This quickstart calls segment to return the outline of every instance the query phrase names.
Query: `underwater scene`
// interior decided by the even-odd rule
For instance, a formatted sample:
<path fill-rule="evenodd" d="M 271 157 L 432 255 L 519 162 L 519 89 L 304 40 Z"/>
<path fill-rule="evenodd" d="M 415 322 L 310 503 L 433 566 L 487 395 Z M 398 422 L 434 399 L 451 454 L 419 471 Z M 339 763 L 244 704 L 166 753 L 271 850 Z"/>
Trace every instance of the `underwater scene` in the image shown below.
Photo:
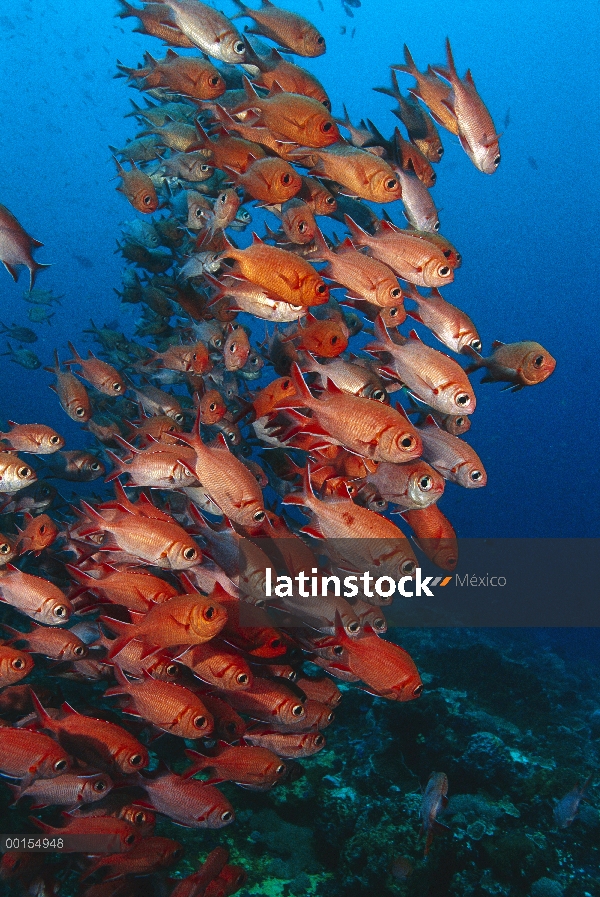
<path fill-rule="evenodd" d="M 96 0 L 15 0 L 1 9 L 0 369 L 5 392 L 0 409 L 0 897 L 600 897 L 600 669 L 598 432 L 595 420 L 598 315 L 596 252 L 587 245 L 599 221 L 592 146 L 598 130 L 598 9 L 584 0 L 573 14 L 564 4 L 363 0 Z"/>

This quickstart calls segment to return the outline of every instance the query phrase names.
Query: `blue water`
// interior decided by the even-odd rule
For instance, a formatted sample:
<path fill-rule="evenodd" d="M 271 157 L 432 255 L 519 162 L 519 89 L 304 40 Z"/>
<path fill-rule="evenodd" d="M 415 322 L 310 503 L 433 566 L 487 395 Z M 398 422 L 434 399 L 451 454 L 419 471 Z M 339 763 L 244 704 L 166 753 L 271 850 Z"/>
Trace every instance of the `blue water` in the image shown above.
<path fill-rule="evenodd" d="M 492 340 L 537 339 L 557 358 L 557 370 L 548 382 L 515 395 L 501 392 L 497 383 L 477 388 L 478 406 L 469 437 L 489 472 L 487 489 L 468 491 L 449 486 L 442 506 L 460 536 L 598 536 L 596 383 L 598 327 L 595 170 L 595 127 L 598 123 L 596 3 L 579 3 L 577 18 L 554 2 L 526 2 L 389 3 L 366 0 L 351 20 L 337 1 L 325 0 L 325 13 L 314 1 L 286 4 L 312 18 L 327 37 L 328 54 L 307 63 L 329 91 L 337 115 L 344 101 L 354 122 L 367 115 L 386 134 L 396 126 L 391 99 L 371 91 L 372 86 L 389 84 L 389 64 L 402 62 L 402 45 L 406 41 L 419 67 L 442 61 L 444 36 L 450 35 L 459 72 L 469 67 L 500 132 L 508 110 L 510 120 L 501 141 L 502 163 L 493 178 L 481 174 L 471 165 L 455 138 L 442 131 L 445 150 L 433 196 L 441 212 L 441 230 L 459 249 L 465 261 L 445 296 L 471 314 L 488 349 Z M 160 42 L 131 32 L 132 21 L 114 18 L 114 3 L 44 3 L 16 0 L 2 14 L 2 201 L 45 246 L 36 257 L 54 266 L 39 276 L 38 285 L 65 296 L 50 325 L 37 325 L 40 340 L 34 348 L 46 365 L 56 345 L 65 358 L 68 337 L 84 348 L 92 337 L 78 335 L 91 316 L 99 324 L 118 318 L 128 331 L 139 312 L 121 308 L 112 288 L 119 288 L 122 259 L 114 253 L 120 222 L 136 217 L 116 187 L 108 145 L 121 146 L 134 134 L 135 120 L 123 117 L 139 94 L 114 78 L 116 59 L 135 67 L 146 49 L 160 55 Z M 4 387 L 3 416 L 54 422 L 76 446 L 87 438 L 62 413 L 48 388 L 49 374 L 23 371 L 7 358 L 0 358 L 0 373 Z M 16 286 L 0 271 L 1 321 L 26 325 L 25 274 Z M 409 76 L 399 75 L 403 87 L 413 84 Z"/>

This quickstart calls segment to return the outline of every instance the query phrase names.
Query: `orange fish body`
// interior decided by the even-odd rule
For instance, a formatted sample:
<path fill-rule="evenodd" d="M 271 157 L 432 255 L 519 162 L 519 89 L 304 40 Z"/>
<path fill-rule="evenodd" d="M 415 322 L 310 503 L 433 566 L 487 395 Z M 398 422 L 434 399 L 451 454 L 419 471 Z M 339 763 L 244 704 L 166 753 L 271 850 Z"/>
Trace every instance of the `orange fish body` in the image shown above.
<path fill-rule="evenodd" d="M 24 573 L 8 563 L 0 575 L 0 593 L 3 601 L 11 605 L 32 619 L 48 625 L 58 625 L 67 622 L 73 610 L 72 604 L 58 587 L 51 582 L 43 578 Z"/>
<path fill-rule="evenodd" d="M 119 570 L 108 565 L 99 565 L 103 575 L 97 578 L 71 565 L 67 565 L 70 574 L 89 591 L 100 595 L 103 599 L 113 603 L 122 605 L 130 610 L 145 613 L 154 605 L 167 601 L 178 594 L 176 589 L 165 581 L 143 570 L 129 569 Z"/>
<path fill-rule="evenodd" d="M 59 744 L 47 735 L 25 729 L 6 727 L 0 729 L 0 768 L 6 776 L 20 779 L 22 787 L 27 785 L 37 778 L 53 778 L 71 770 L 71 758 Z"/>
<path fill-rule="evenodd" d="M 453 359 L 423 343 L 413 331 L 410 338 L 402 344 L 394 343 L 383 323 L 379 318 L 375 326 L 375 333 L 380 342 L 378 346 L 383 347 L 392 354 L 394 370 L 401 381 L 415 396 L 436 410 L 444 413 L 468 415 L 474 413 L 476 402 L 475 395 L 465 371 Z"/>
<path fill-rule="evenodd" d="M 87 361 L 80 357 L 73 344 L 69 342 L 69 347 L 74 357 L 64 363 L 68 366 L 76 364 L 82 367 L 82 376 L 91 383 L 93 387 L 103 394 L 111 396 L 122 395 L 126 389 L 124 381 L 118 371 L 107 363 L 97 358 L 90 352 Z"/>
<path fill-rule="evenodd" d="M 161 3 L 148 3 L 141 8 L 135 7 L 126 0 L 119 0 L 122 9 L 116 15 L 120 18 L 135 17 L 139 19 L 140 25 L 134 31 L 157 37 L 170 45 L 182 48 L 193 49 L 196 45 L 178 29 L 174 21 L 165 21 L 165 13 L 169 13 L 168 7 Z"/>
<path fill-rule="evenodd" d="M 409 315 L 430 329 L 434 334 L 445 346 L 458 354 L 462 352 L 465 346 L 469 346 L 476 351 L 481 351 L 481 341 L 478 333 L 471 319 L 462 311 L 444 300 L 438 290 L 434 289 L 429 297 L 424 297 L 414 289 L 409 294 L 409 298 L 413 300 L 417 306 L 416 311 L 408 311 Z"/>
<path fill-rule="evenodd" d="M 362 229 L 347 215 L 345 219 L 350 230 L 352 242 L 358 247 L 367 247 L 375 258 L 387 265 L 399 277 L 419 286 L 439 287 L 452 282 L 454 278 L 454 270 L 445 254 L 429 237 L 434 235 L 425 235 L 412 231 L 403 231 L 386 221 L 381 221 L 377 232 L 373 237 Z"/>
<path fill-rule="evenodd" d="M 233 64 L 245 62 L 245 46 L 237 30 L 225 15 L 199 0 L 161 0 L 170 11 L 172 20 L 184 35 L 197 47 L 209 56 L 223 62 Z"/>
<path fill-rule="evenodd" d="M 324 105 L 326 109 L 331 110 L 331 103 L 323 87 L 313 74 L 301 67 L 283 58 L 276 50 L 272 50 L 269 57 L 258 57 L 254 60 L 260 73 L 253 81 L 259 85 L 271 90 L 276 82 L 286 92 L 311 97 Z"/>
<path fill-rule="evenodd" d="M 6 644 L 0 645 L 0 688 L 13 685 L 28 675 L 34 667 L 34 662 L 30 655 L 24 651 L 19 650 Z"/>
<path fill-rule="evenodd" d="M 329 289 L 320 276 L 308 262 L 292 253 L 266 244 L 254 234 L 254 241 L 248 248 L 241 250 L 233 247 L 225 249 L 219 256 L 223 259 L 233 259 L 239 272 L 248 280 L 272 292 L 281 300 L 297 306 L 312 306 L 326 303 L 329 297 Z"/>
<path fill-rule="evenodd" d="M 301 178 L 289 164 L 282 159 L 268 157 L 266 158 L 258 159 L 248 166 L 243 174 L 237 175 L 231 168 L 229 171 L 236 183 L 254 199 L 264 203 L 283 203 L 290 199 L 298 193 L 301 187 Z M 226 172 L 229 166 L 224 166 Z"/>
<path fill-rule="evenodd" d="M 286 768 L 277 755 L 267 748 L 255 746 L 233 746 L 223 743 L 219 752 L 216 756 L 206 756 L 194 751 L 186 751 L 186 756 L 194 761 L 192 768 L 185 773 L 186 777 L 194 775 L 203 770 L 208 770 L 211 776 L 224 781 L 232 781 L 242 785 L 267 789 L 274 786 L 286 772 Z"/>
<path fill-rule="evenodd" d="M 280 757 L 292 759 L 300 759 L 311 756 L 324 748 L 325 744 L 325 737 L 317 731 L 302 733 L 272 731 L 267 725 L 257 724 L 244 734 L 243 739 L 248 744 L 266 747 Z"/>
<path fill-rule="evenodd" d="M 383 462 L 378 465 L 374 472 L 369 472 L 366 480 L 374 485 L 384 500 L 397 505 L 404 510 L 426 507 L 438 500 L 443 493 L 445 481 L 441 475 L 423 460 L 419 459 L 400 465 Z"/>
<path fill-rule="evenodd" d="M 12 450 L 37 454 L 50 454 L 62 448 L 65 443 L 64 438 L 51 428 L 47 426 L 38 424 L 17 424 L 13 421 L 8 421 L 11 428 L 7 433 L 0 433 L 0 439 L 9 443 Z"/>
<path fill-rule="evenodd" d="M 35 249 L 44 245 L 34 239 L 27 233 L 8 209 L 0 204 L 0 260 L 15 282 L 18 277 L 17 266 L 24 265 L 30 270 L 30 290 L 33 289 L 37 272 L 50 266 L 43 265 L 35 261 L 32 254 Z"/>
<path fill-rule="evenodd" d="M 67 704 L 62 705 L 66 715 L 59 719 L 55 719 L 47 713 L 35 694 L 32 691 L 32 697 L 41 727 L 54 733 L 60 745 L 81 759 L 91 764 L 98 763 L 117 767 L 124 774 L 132 773 L 147 766 L 149 762 L 148 751 L 127 730 L 115 724 L 80 714 Z"/>
<path fill-rule="evenodd" d="M 484 358 L 471 348 L 463 350 L 474 361 L 466 368 L 467 373 L 471 373 L 483 367 L 487 369 L 481 382 L 501 382 L 505 381 L 511 384 L 507 388 L 514 392 L 528 386 L 533 386 L 546 380 L 553 372 L 556 366 L 556 360 L 539 343 L 532 341 L 526 341 L 510 344 L 505 344 L 496 340 L 492 345 L 492 354 L 488 358 Z"/>
<path fill-rule="evenodd" d="M 436 122 L 453 134 L 458 136 L 459 128 L 455 113 L 450 107 L 449 102 L 451 91 L 445 82 L 438 77 L 434 69 L 430 67 L 423 73 L 419 72 L 406 45 L 404 46 L 405 65 L 394 65 L 392 68 L 412 75 L 416 79 L 417 85 L 408 91 L 415 97 L 421 99 L 428 108 Z"/>
<path fill-rule="evenodd" d="M 498 134 L 488 111 L 477 91 L 469 69 L 464 79 L 460 79 L 457 73 L 449 40 L 447 37 L 446 41 L 447 59 L 447 67 L 434 67 L 434 71 L 448 81 L 452 88 L 451 95 L 443 103 L 456 117 L 459 139 L 463 148 L 475 166 L 484 173 L 492 174 L 496 171 L 501 159 Z"/>
<path fill-rule="evenodd" d="M 233 822 L 235 817 L 233 808 L 225 796 L 214 786 L 186 777 L 167 772 L 153 778 L 139 776 L 138 782 L 146 791 L 154 809 L 168 816 L 176 822 L 195 828 L 205 828 L 218 829 Z"/>
<path fill-rule="evenodd" d="M 196 128 L 198 141 L 196 145 L 209 154 L 211 163 L 217 168 L 222 169 L 227 166 L 242 175 L 252 163 L 258 159 L 266 157 L 266 152 L 260 144 L 252 141 L 229 135 L 225 130 L 214 137 L 208 137 L 197 121 Z"/>
<path fill-rule="evenodd" d="M 222 644 L 216 644 L 214 639 L 209 643 L 191 646 L 176 658 L 178 662 L 188 666 L 200 680 L 218 688 L 228 690 L 244 690 L 252 685 L 252 673 L 244 658 L 228 649 Z"/>
<path fill-rule="evenodd" d="M 75 660 L 85 658 L 88 653 L 88 648 L 75 633 L 64 629 L 55 629 L 45 626 L 38 625 L 33 627 L 29 632 L 22 632 L 9 627 L 5 627 L 12 634 L 14 643 L 23 643 L 28 651 L 32 653 L 42 654 L 55 660 Z"/>
<path fill-rule="evenodd" d="M 455 531 L 450 523 L 435 503 L 425 507 L 403 511 L 401 515 L 413 531 L 416 544 L 435 564 L 443 569 L 450 571 L 454 570 L 458 561 L 458 545 Z"/>
<path fill-rule="evenodd" d="M 323 271 L 324 275 L 347 289 L 346 297 L 364 300 L 380 307 L 396 307 L 402 302 L 403 294 L 393 271 L 381 262 L 359 252 L 349 239 L 337 246 L 335 252 L 327 247 L 320 231 L 316 235 L 317 253 L 314 257 L 329 263 Z"/>
<path fill-rule="evenodd" d="M 179 94 L 201 100 L 212 100 L 223 94 L 226 88 L 225 82 L 214 65 L 207 60 L 199 57 L 181 56 L 169 49 L 165 58 L 161 60 L 155 60 L 149 53 L 145 53 L 145 60 L 148 64 L 147 68 L 132 70 L 130 76 L 137 80 L 143 79 L 142 89 L 162 87 Z"/>
<path fill-rule="evenodd" d="M 340 192 L 376 203 L 387 203 L 401 198 L 401 187 L 394 171 L 386 161 L 368 151 L 341 142 L 332 146 L 314 150 L 309 154 L 304 150 L 298 150 L 295 155 L 300 159 L 309 155 L 315 162 L 310 174 L 336 181 L 343 188 Z"/>
<path fill-rule="evenodd" d="M 82 880 L 88 877 L 100 869 L 106 870 L 104 877 L 114 887 L 114 880 L 136 875 L 147 876 L 162 869 L 173 865 L 184 856 L 184 849 L 180 843 L 171 839 L 159 836 L 144 837 L 126 851 L 97 857 L 87 868 L 81 876 Z M 135 891 L 135 897 L 140 897 L 147 893 L 147 886 L 143 879 L 142 891 Z M 131 877 L 127 882 L 127 894 L 134 895 L 131 883 Z"/>
<path fill-rule="evenodd" d="M 306 317 L 306 325 L 299 325 L 293 338 L 301 337 L 297 347 L 304 350 L 318 357 L 334 358 L 344 352 L 348 345 L 349 330 L 342 319 L 328 318 L 324 320 L 316 318 L 309 313 Z"/>
<path fill-rule="evenodd" d="M 437 176 L 430 162 L 417 146 L 405 140 L 397 127 L 394 133 L 394 144 L 398 160 L 403 171 L 410 172 L 414 172 L 419 180 L 428 188 L 434 187 L 437 179 Z"/>
<path fill-rule="evenodd" d="M 250 33 L 260 34 L 272 40 L 282 46 L 303 57 L 316 57 L 324 54 L 326 50 L 325 39 L 311 23 L 303 17 L 295 13 L 280 8 L 268 0 L 262 0 L 262 5 L 257 11 L 246 6 L 239 0 L 235 0 L 236 5 L 240 8 L 240 12 L 233 17 L 247 16 L 253 19 L 256 24 L 256 29 L 249 29 Z"/>
<path fill-rule="evenodd" d="M 477 488 L 487 485 L 487 476 L 481 460 L 474 450 L 462 439 L 440 428 L 432 417 L 428 417 L 425 423 L 419 430 L 423 444 L 423 459 L 427 462 L 447 480 L 458 484 L 466 488 Z"/>
<path fill-rule="evenodd" d="M 62 372 L 57 350 L 54 354 L 55 364 L 54 368 L 45 368 L 56 375 L 56 384 L 49 387 L 57 393 L 62 408 L 72 420 L 83 422 L 90 420 L 92 413 L 90 398 L 84 385 L 71 372 Z"/>
<path fill-rule="evenodd" d="M 404 462 L 419 457 L 422 447 L 417 431 L 399 411 L 368 398 L 343 393 L 331 384 L 321 399 L 314 398 L 307 388 L 297 365 L 292 368 L 292 379 L 299 397 L 297 404 L 301 404 L 312 411 L 318 426 L 317 435 L 329 436 L 331 440 L 365 457 L 378 461 Z M 311 433 L 311 424 L 304 429 Z M 313 424 L 312 433 L 317 429 Z"/>
<path fill-rule="evenodd" d="M 0 487 L 1 491 L 8 494 L 12 494 L 34 483 L 38 479 L 33 469 L 22 461 L 17 455 L 7 450 L 0 451 Z"/>
<path fill-rule="evenodd" d="M 123 193 L 132 206 L 138 211 L 145 214 L 151 214 L 157 210 L 159 203 L 154 184 L 148 175 L 142 171 L 132 161 L 130 170 L 126 171 L 115 157 L 118 175 L 121 179 L 121 185 L 115 189 L 119 192 Z"/>
<path fill-rule="evenodd" d="M 336 143 L 340 138 L 339 130 L 331 115 L 320 101 L 300 94 L 286 93 L 276 82 L 268 97 L 261 97 L 248 78 L 244 77 L 244 84 L 248 101 L 232 110 L 234 114 L 252 109 L 260 113 L 256 123 L 265 127 L 275 135 L 304 147 L 324 148 Z"/>
<path fill-rule="evenodd" d="M 336 638 L 345 649 L 345 655 L 339 666 L 348 670 L 364 682 L 369 691 L 381 697 L 399 701 L 408 701 L 420 696 L 423 686 L 415 664 L 409 654 L 399 646 L 381 639 L 374 633 L 366 633 L 357 639 L 351 639 L 339 632 Z"/>
<path fill-rule="evenodd" d="M 194 540 L 177 523 L 154 519 L 151 523 L 147 517 L 130 514 L 118 515 L 116 519 L 110 520 L 100 514 L 83 501 L 84 510 L 91 521 L 89 533 L 104 531 L 112 537 L 116 549 L 133 555 L 148 563 L 167 569 L 187 569 L 201 561 L 202 555 Z"/>
<path fill-rule="evenodd" d="M 128 680 L 118 666 L 114 666 L 115 674 L 119 684 L 107 690 L 104 695 L 128 695 L 131 699 L 132 705 L 124 708 L 124 712 L 131 713 L 144 719 L 163 731 L 182 738 L 194 738 L 210 735 L 214 725 L 212 717 L 198 696 L 184 686 L 152 678 L 146 672 L 143 680 Z"/>

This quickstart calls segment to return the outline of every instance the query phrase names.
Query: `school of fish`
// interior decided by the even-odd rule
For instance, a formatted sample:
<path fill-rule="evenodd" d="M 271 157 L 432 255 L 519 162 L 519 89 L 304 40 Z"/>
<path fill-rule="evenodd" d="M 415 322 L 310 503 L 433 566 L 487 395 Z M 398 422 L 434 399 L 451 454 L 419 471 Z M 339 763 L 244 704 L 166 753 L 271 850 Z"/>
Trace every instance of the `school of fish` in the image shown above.
<path fill-rule="evenodd" d="M 0 452 L 0 597 L 6 610 L 0 654 L 0 774 L 44 834 L 110 833 L 119 849 L 76 858 L 81 894 L 87 897 L 167 893 L 172 897 L 224 897 L 239 890 L 247 876 L 217 847 L 188 878 L 167 878 L 184 851 L 176 839 L 153 835 L 157 814 L 194 829 L 219 828 L 234 822 L 235 808 L 217 786 L 223 780 L 262 792 L 296 777 L 299 761 L 320 751 L 342 694 L 334 679 L 400 703 L 419 697 L 424 686 L 408 652 L 386 639 L 385 597 L 265 593 L 266 578 L 318 570 L 326 574 L 378 568 L 397 578 L 414 575 L 421 555 L 450 573 L 459 561 L 456 532 L 439 507 L 447 481 L 469 489 L 486 486 L 485 465 L 465 439 L 477 402 L 469 375 L 483 369 L 483 382 L 504 382 L 514 392 L 545 381 L 556 360 L 538 342 L 492 343 L 488 356 L 474 322 L 441 293 L 460 274 L 461 254 L 443 235 L 431 190 L 444 152 L 438 127 L 455 135 L 477 171 L 493 175 L 500 162 L 499 135 L 469 71 L 461 78 L 448 40 L 445 63 L 420 71 L 406 46 L 403 63 L 391 65 L 391 88 L 374 88 L 394 98 L 399 126 L 388 139 L 372 123 L 335 117 L 325 88 L 302 63 L 325 52 L 325 37 L 306 19 L 264 0 L 258 10 L 235 0 L 238 11 L 231 19 L 198 0 L 164 0 L 136 6 L 121 0 L 118 15 L 168 47 L 118 71 L 138 93 L 130 114 L 140 130 L 122 149 L 111 147 L 119 191 L 138 216 L 125 223 L 118 247 L 126 262 L 119 299 L 141 311 L 133 340 L 113 325 L 91 326 L 97 354 L 69 343 L 70 358 L 54 353 L 51 385 L 64 412 L 95 440 L 95 451 L 67 448 L 61 434 L 45 424 L 9 421 Z M 0 258 L 15 281 L 20 265 L 29 268 L 29 302 L 40 308 L 51 305 L 53 293 L 35 289 L 39 246 L 8 209 L 0 205 Z M 60 864 L 40 864 L 39 855 L 6 853 L 0 863 L 0 877 L 22 885 L 24 893 L 59 894 Z M 428 850 L 448 788 L 444 773 L 435 773 L 425 794 L 422 818 Z M 56 483 L 85 484 L 103 479 L 112 484 L 99 499 L 79 488 L 77 501 L 65 501 Z M 13 360 L 28 369 L 41 366 L 33 352 L 9 347 Z M 234 236 L 249 228 L 254 214 L 265 230 L 239 247 Z M 3 327 L 10 337 L 27 343 L 27 328 Z M 327 236 L 333 225 L 347 228 L 341 241 Z M 387 510 L 403 518 L 404 530 L 388 518 Z M 406 326 L 408 317 L 421 325 L 421 336 Z"/>

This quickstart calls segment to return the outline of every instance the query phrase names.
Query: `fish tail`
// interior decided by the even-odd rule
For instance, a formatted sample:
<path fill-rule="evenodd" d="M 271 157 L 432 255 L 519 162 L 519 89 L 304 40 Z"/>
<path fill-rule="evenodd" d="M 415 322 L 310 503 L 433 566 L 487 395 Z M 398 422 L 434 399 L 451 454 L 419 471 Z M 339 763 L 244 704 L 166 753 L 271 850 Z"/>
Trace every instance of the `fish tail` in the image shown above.
<path fill-rule="evenodd" d="M 49 264 L 42 264 L 37 262 L 33 259 L 32 264 L 30 270 L 30 291 L 34 288 L 35 283 L 38 272 L 43 270 L 52 266 Z"/>
<path fill-rule="evenodd" d="M 136 10 L 132 5 L 125 0 L 117 0 L 121 5 L 121 9 L 114 16 L 122 19 L 128 17 L 137 17 L 140 10 Z"/>
<path fill-rule="evenodd" d="M 35 711 L 38 717 L 39 724 L 43 727 L 52 728 L 54 721 L 50 715 L 49 715 L 34 691 L 31 687 L 29 689 L 32 702 Z"/>
<path fill-rule="evenodd" d="M 65 365 L 69 366 L 73 364 L 81 364 L 83 360 L 77 351 L 72 342 L 68 341 L 68 346 L 73 358 L 65 362 Z"/>
<path fill-rule="evenodd" d="M 402 51 L 404 52 L 405 64 L 396 64 L 392 66 L 393 69 L 410 74 L 415 78 L 418 74 L 418 70 L 409 49 L 405 43 Z"/>
<path fill-rule="evenodd" d="M 471 346 L 467 345 L 462 348 L 462 353 L 471 359 L 471 363 L 465 368 L 465 372 L 468 374 L 472 373 L 485 366 L 483 357 L 475 350 Z"/>
<path fill-rule="evenodd" d="M 234 3 L 238 8 L 240 10 L 229 18 L 234 19 L 247 16 L 251 18 L 251 10 L 249 10 L 241 0 L 233 0 Z"/>
<path fill-rule="evenodd" d="M 312 409 L 315 404 L 315 400 L 307 387 L 298 364 L 294 362 L 291 367 L 291 378 L 301 401 L 300 404 Z M 297 407 L 298 401 L 296 398 L 295 404 Z M 292 396 L 292 401 L 294 401 Z"/>

